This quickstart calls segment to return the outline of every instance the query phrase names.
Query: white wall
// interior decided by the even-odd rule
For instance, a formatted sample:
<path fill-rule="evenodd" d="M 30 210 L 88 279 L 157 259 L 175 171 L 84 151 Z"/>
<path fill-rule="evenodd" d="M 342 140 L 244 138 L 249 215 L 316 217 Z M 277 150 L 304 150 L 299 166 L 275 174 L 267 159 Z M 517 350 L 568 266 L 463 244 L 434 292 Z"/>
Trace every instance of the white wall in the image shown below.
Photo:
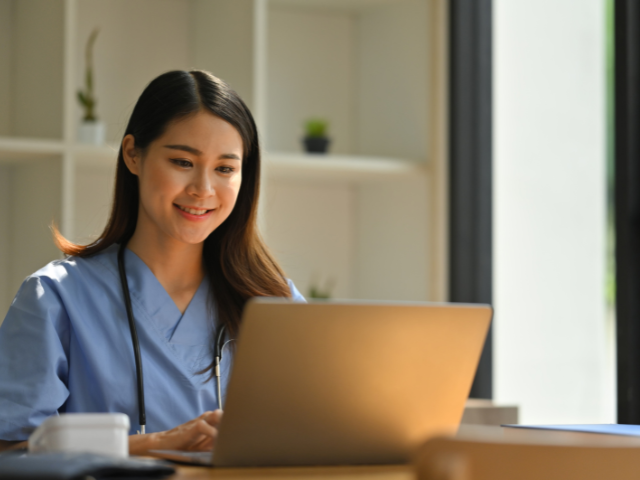
<path fill-rule="evenodd" d="M 420 301 L 430 300 L 428 279 L 430 262 L 428 255 L 432 224 L 429 221 L 429 201 L 427 193 L 427 178 L 418 177 L 410 180 L 378 182 L 362 185 L 358 190 L 356 201 L 356 232 L 359 247 L 355 252 L 355 279 L 357 287 L 354 292 L 354 298 Z"/>
<path fill-rule="evenodd" d="M 10 106 L 11 124 L 11 134 L 19 137 L 62 138 L 62 107 L 63 85 L 62 71 L 63 61 L 63 2 L 59 0 L 21 0 L 13 2 L 11 13 L 11 41 L 12 55 L 10 64 L 11 72 L 10 86 L 11 96 Z"/>
<path fill-rule="evenodd" d="M 11 43 L 12 31 L 12 16 L 13 4 L 12 0 L 0 0 L 0 135 L 4 136 L 10 134 L 11 128 L 11 88 L 12 66 Z"/>
<path fill-rule="evenodd" d="M 429 79 L 428 74 L 429 53 L 428 36 L 429 29 L 428 4 L 422 0 L 412 0 L 394 3 L 365 11 L 357 17 L 356 41 L 357 55 L 357 122 L 355 148 L 356 153 L 405 158 L 414 160 L 425 161 L 427 156 L 428 104 Z"/>
<path fill-rule="evenodd" d="M 113 197 L 116 165 L 115 160 L 112 168 L 81 165 L 77 167 L 75 178 L 75 198 L 82 199 L 75 204 L 75 220 L 76 226 L 73 240 L 78 243 L 86 245 L 94 241 L 105 228 L 110 215 Z"/>
<path fill-rule="evenodd" d="M 615 422 L 615 390 L 611 365 L 606 362 L 612 345 L 607 343 L 604 288 L 605 238 L 605 102 L 604 1 L 597 0 L 495 0 L 494 5 L 494 217 L 495 397 L 500 402 L 518 403 L 521 408 L 521 421 L 539 423 Z"/>
<path fill-rule="evenodd" d="M 10 234 L 11 216 L 11 209 L 6 207 L 10 206 L 11 196 L 11 169 L 9 165 L 0 165 L 0 205 L 5 207 L 0 209 L 0 324 L 2 322 L 11 302 L 11 296 L 9 286 L 10 283 L 9 274 L 11 266 L 11 238 Z"/>
<path fill-rule="evenodd" d="M 303 182 L 272 181 L 266 199 L 269 214 L 266 233 L 270 246 L 284 269 L 288 277 L 292 279 L 302 294 L 306 296 L 312 283 L 323 288 L 328 281 L 334 281 L 333 297 L 342 298 L 352 298 L 354 294 L 352 282 L 355 228 L 354 193 L 348 184 L 325 185 Z"/>
<path fill-rule="evenodd" d="M 311 117 L 320 117 L 329 120 L 329 135 L 332 140 L 331 153 L 353 153 L 353 112 L 354 104 L 353 85 L 354 53 L 352 16 L 344 12 L 311 12 L 295 10 L 282 10 L 275 8 L 269 11 L 268 29 L 267 134 L 267 148 L 273 151 L 302 151 L 301 139 L 304 135 L 304 122 Z"/>
<path fill-rule="evenodd" d="M 191 26 L 192 60 L 190 67 L 208 70 L 231 85 L 249 107 L 253 111 L 255 107 L 253 100 L 253 49 L 254 33 L 253 29 L 254 13 L 253 0 L 193 0 L 191 11 Z"/>

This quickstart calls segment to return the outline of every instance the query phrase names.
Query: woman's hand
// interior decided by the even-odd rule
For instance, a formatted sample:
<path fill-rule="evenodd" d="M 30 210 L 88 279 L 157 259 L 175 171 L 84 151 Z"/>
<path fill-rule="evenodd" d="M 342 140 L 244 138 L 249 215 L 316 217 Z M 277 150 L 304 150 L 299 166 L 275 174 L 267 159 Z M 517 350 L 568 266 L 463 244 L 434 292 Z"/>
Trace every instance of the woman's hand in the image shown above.
<path fill-rule="evenodd" d="M 129 437 L 129 452 L 133 455 L 142 455 L 146 453 L 150 450 L 173 450 L 196 451 L 209 451 L 213 449 L 218 432 L 217 428 L 222 417 L 222 410 L 215 410 L 206 412 L 194 419 L 178 426 L 170 430 L 166 431 L 141 435 L 133 435 Z"/>

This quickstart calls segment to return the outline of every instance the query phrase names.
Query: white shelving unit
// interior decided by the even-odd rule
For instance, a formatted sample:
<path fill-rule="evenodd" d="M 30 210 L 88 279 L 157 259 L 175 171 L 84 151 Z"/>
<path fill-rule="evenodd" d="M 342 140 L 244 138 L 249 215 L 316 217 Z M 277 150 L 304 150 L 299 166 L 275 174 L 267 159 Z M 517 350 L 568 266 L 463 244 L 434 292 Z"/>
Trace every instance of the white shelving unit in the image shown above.
<path fill-rule="evenodd" d="M 266 153 L 265 158 L 266 175 L 268 179 L 314 182 L 328 182 L 341 183 L 346 182 L 358 185 L 376 181 L 408 179 L 418 176 L 427 176 L 427 170 L 425 165 L 403 160 L 354 155 L 322 155 L 299 153 Z"/>
<path fill-rule="evenodd" d="M 445 278 L 441 268 L 444 208 L 442 128 L 445 119 L 438 101 L 445 94 L 437 75 L 443 60 L 438 54 L 442 0 L 40 0 L 0 0 L 0 201 L 5 208 L 0 209 L 0 320 L 24 277 L 58 256 L 47 227 L 53 219 L 73 241 L 88 241 L 102 229 L 109 213 L 118 145 L 136 99 L 150 79 L 167 70 L 198 68 L 207 69 L 230 83 L 251 107 L 262 134 L 264 171 L 261 222 L 267 241 L 301 291 L 306 294 L 311 281 L 334 280 L 336 297 L 421 300 L 438 298 Z M 98 114 L 107 125 L 107 146 L 80 145 L 75 142 L 77 123 L 82 114 L 74 96 L 83 79 L 83 47 L 92 28 L 101 27 L 94 54 Z M 307 155 L 300 150 L 301 122 L 314 115 L 329 119 L 333 153 L 325 156 Z"/>
<path fill-rule="evenodd" d="M 5 161 L 17 161 L 25 159 L 29 159 L 59 155 L 63 153 L 65 149 L 63 142 L 52 140 L 15 138 L 0 138 L 0 160 Z"/>
<path fill-rule="evenodd" d="M 263 152 L 262 161 L 267 178 L 275 180 L 297 180 L 323 183 L 330 182 L 346 182 L 356 184 L 364 184 L 374 181 L 390 179 L 408 179 L 429 174 L 426 164 L 406 160 L 358 155 L 311 154 L 303 153 L 277 153 Z M 88 167 L 113 168 L 118 152 L 118 144 L 99 146 L 77 144 L 71 149 L 77 164 Z M 5 144 L 0 138 L 0 155 L 6 154 L 12 156 L 16 153 L 28 158 L 36 154 L 62 153 L 65 145 L 55 142 L 19 141 L 7 140 Z"/>

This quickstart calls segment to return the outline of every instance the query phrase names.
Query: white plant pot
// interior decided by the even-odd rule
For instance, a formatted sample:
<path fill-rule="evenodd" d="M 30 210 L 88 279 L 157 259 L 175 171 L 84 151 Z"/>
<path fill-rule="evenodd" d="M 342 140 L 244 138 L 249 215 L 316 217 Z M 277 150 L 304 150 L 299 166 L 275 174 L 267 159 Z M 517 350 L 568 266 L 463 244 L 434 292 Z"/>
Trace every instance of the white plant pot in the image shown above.
<path fill-rule="evenodd" d="M 85 144 L 102 145 L 105 143 L 106 132 L 106 128 L 104 123 L 100 121 L 96 121 L 92 122 L 88 121 L 82 121 L 79 126 L 77 139 L 79 143 Z"/>

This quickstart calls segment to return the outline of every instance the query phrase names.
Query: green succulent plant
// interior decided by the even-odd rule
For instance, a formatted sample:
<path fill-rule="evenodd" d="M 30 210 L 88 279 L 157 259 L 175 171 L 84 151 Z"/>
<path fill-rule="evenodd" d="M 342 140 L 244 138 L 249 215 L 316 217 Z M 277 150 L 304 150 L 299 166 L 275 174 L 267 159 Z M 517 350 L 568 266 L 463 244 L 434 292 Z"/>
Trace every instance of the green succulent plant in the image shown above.
<path fill-rule="evenodd" d="M 328 128 L 328 121 L 318 118 L 308 119 L 305 123 L 305 128 L 306 136 L 314 138 L 322 137 L 326 137 L 326 133 Z"/>
<path fill-rule="evenodd" d="M 317 299 L 329 299 L 332 297 L 332 293 L 335 286 L 336 282 L 335 278 L 331 277 L 324 283 L 324 288 L 320 287 L 319 283 L 317 279 L 313 279 L 309 288 L 308 294 L 308 298 Z"/>
<path fill-rule="evenodd" d="M 92 62 L 93 52 L 93 47 L 99 32 L 99 28 L 95 28 L 91 33 L 87 42 L 85 53 L 86 64 L 85 81 L 85 86 L 84 90 L 80 89 L 77 93 L 77 97 L 84 110 L 83 121 L 94 122 L 98 119 L 95 113 L 95 108 L 97 101 L 94 95 L 93 85 L 93 66 Z"/>

